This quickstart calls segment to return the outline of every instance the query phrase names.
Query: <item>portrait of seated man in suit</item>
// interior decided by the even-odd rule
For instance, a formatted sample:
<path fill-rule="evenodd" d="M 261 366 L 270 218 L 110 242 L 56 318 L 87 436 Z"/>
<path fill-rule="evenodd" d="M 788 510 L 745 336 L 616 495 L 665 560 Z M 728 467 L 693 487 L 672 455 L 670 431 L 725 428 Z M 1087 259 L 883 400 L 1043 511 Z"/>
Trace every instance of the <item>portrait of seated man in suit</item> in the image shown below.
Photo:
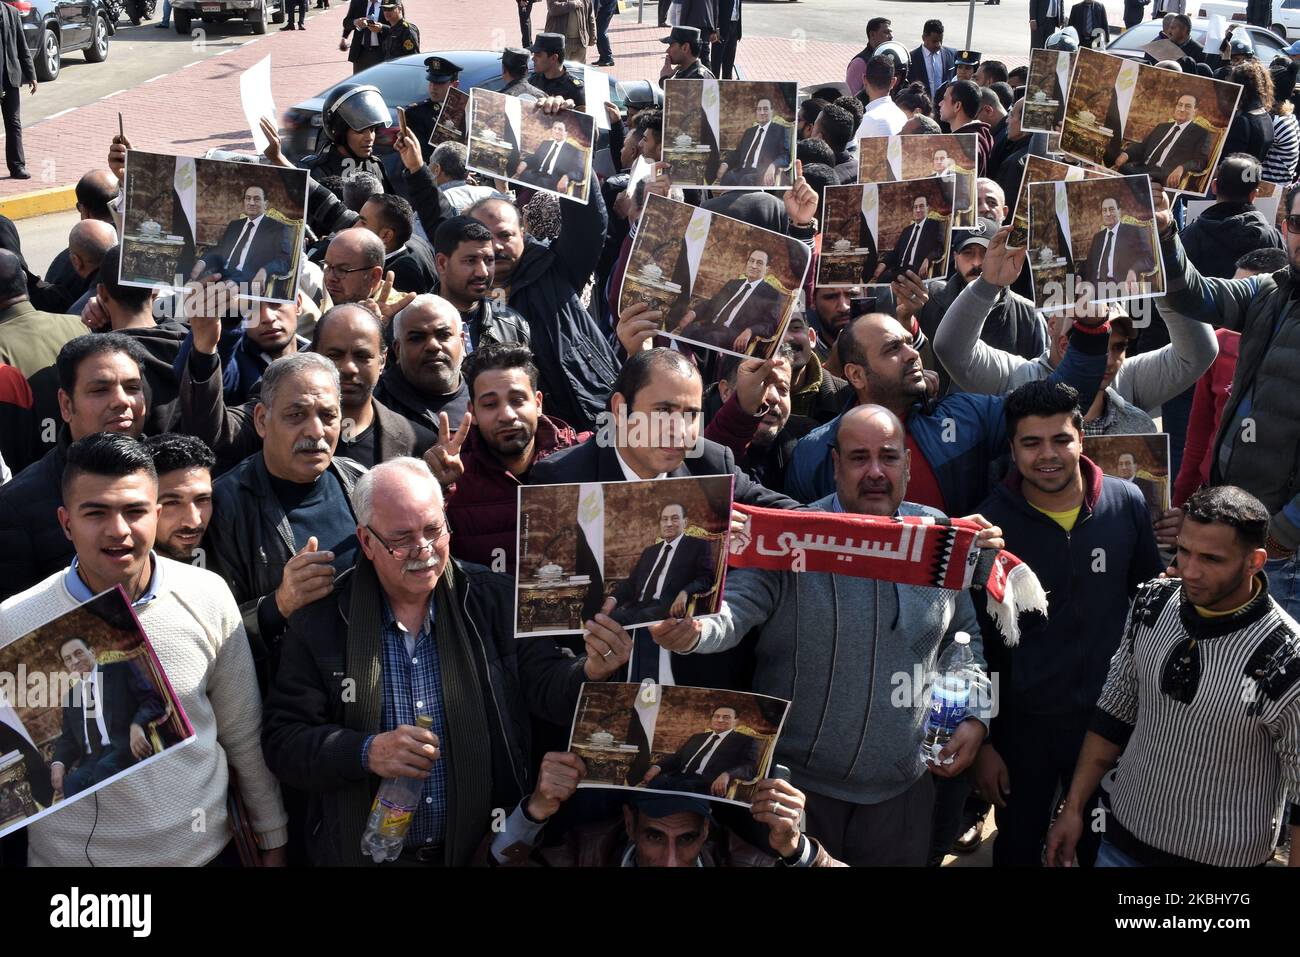
<path fill-rule="evenodd" d="M 271 276 L 285 274 L 291 270 L 292 232 L 286 225 L 267 215 L 268 205 L 264 189 L 259 186 L 248 186 L 243 193 L 244 217 L 229 222 L 218 245 L 211 248 L 195 263 L 190 278 L 196 279 L 205 274 L 219 273 L 225 281 L 263 286 Z"/>
<path fill-rule="evenodd" d="M 719 167 L 714 183 L 724 186 L 772 186 L 788 184 L 788 177 L 782 179 L 782 174 L 790 164 L 788 127 L 773 120 L 772 100 L 763 97 L 755 105 L 755 123 L 744 132 L 735 149 L 730 152 Z"/>
<path fill-rule="evenodd" d="M 1142 494 L 1153 517 L 1158 519 L 1163 513 L 1163 497 L 1160 484 L 1148 478 L 1141 477 L 1138 473 L 1138 468 L 1135 456 L 1128 452 L 1122 452 L 1116 460 L 1116 468 L 1117 476 L 1135 485 Z"/>
<path fill-rule="evenodd" d="M 1211 151 L 1210 132 L 1195 123 L 1197 112 L 1197 99 L 1193 94 L 1183 93 L 1177 100 L 1172 120 L 1158 124 L 1141 143 L 1119 153 L 1111 167 L 1126 175 L 1149 174 L 1154 182 L 1178 188 L 1185 174 L 1197 175 L 1206 169 Z"/>
<path fill-rule="evenodd" d="M 749 780 L 757 776 L 760 753 L 760 740 L 736 730 L 737 716 L 735 708 L 721 704 L 712 711 L 709 731 L 693 734 L 680 749 L 664 758 L 647 770 L 639 785 L 658 790 L 682 791 L 724 797 L 732 780 Z"/>
<path fill-rule="evenodd" d="M 707 301 L 686 312 L 672 332 L 697 341 L 742 353 L 753 337 L 764 338 L 774 335 L 781 319 L 781 294 L 767 281 L 769 257 L 764 249 L 752 249 L 747 259 L 743 278 L 729 280 L 720 291 Z"/>
<path fill-rule="evenodd" d="M 686 535 L 687 517 L 683 504 L 671 503 L 662 507 L 659 521 L 661 542 L 652 545 L 644 550 L 628 578 L 619 583 L 612 593 L 616 603 L 609 616 L 624 625 L 657 621 L 684 616 L 691 596 L 709 591 L 713 584 L 714 570 L 708 541 Z"/>
<path fill-rule="evenodd" d="M 1147 235 L 1138 225 L 1122 223 L 1118 200 L 1108 197 L 1101 204 L 1103 228 L 1094 235 L 1081 277 L 1085 281 L 1097 284 L 1137 284 L 1141 279 L 1141 275 L 1154 269 L 1154 257 Z"/>
<path fill-rule="evenodd" d="M 951 176 L 954 190 L 954 202 L 953 209 L 955 215 L 967 211 L 971 205 L 970 177 L 958 173 L 969 173 L 969 170 L 962 171 L 946 149 L 939 149 L 934 152 L 932 159 L 932 171 L 935 176 Z"/>
<path fill-rule="evenodd" d="M 924 195 L 914 197 L 912 201 L 912 222 L 901 233 L 893 249 L 887 252 L 878 266 L 871 282 L 887 282 L 911 269 L 921 278 L 930 278 L 931 268 L 937 266 L 941 275 L 944 266 L 945 240 L 943 223 L 929 217 L 928 199 Z"/>
<path fill-rule="evenodd" d="M 558 192 L 567 192 L 571 183 L 577 181 L 585 181 L 583 156 L 580 149 L 568 141 L 568 132 L 564 121 L 554 121 L 551 126 L 551 137 L 542 142 L 527 159 L 520 162 L 516 168 L 515 177 L 527 183 Z"/>
<path fill-rule="evenodd" d="M 71 796 L 118 773 L 154 753 L 146 728 L 166 714 L 163 699 L 152 684 L 128 661 L 100 665 L 93 647 L 84 638 L 70 638 L 60 646 L 60 655 L 65 667 L 78 681 L 63 699 L 61 736 L 56 743 L 50 769 L 52 787 L 56 797 L 61 794 Z"/>

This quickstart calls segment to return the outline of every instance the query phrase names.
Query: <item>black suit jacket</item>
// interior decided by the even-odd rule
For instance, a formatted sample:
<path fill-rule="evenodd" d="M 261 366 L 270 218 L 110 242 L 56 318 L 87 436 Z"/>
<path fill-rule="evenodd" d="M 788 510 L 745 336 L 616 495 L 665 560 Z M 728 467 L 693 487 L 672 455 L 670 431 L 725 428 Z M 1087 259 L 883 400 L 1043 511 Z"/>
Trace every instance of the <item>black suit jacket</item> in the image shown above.
<path fill-rule="evenodd" d="M 757 775 L 760 755 L 758 739 L 733 730 L 724 737 L 699 773 L 704 780 L 711 781 L 724 772 L 734 779 L 749 780 Z M 678 751 L 663 758 L 658 764 L 663 773 L 682 773 L 699 751 L 710 739 L 712 732 L 704 732 L 692 736 Z"/>
<path fill-rule="evenodd" d="M 3 35 L 3 59 L 0 63 L 0 84 L 7 87 L 18 87 L 36 81 L 33 62 L 24 35 L 21 16 L 15 8 L 8 3 L 0 4 L 0 29 Z"/>
<path fill-rule="evenodd" d="M 647 617 L 665 617 L 678 593 L 686 592 L 688 597 L 708 591 L 712 584 L 714 571 L 707 540 L 683 534 L 675 547 L 665 575 L 663 587 L 660 593 L 659 604 L 663 606 L 664 615 Z M 663 542 L 657 542 L 644 550 L 629 577 L 621 582 L 612 593 L 620 606 L 637 603 L 645 590 L 663 547 Z M 653 601 L 653 583 L 645 600 L 647 603 Z"/>
<path fill-rule="evenodd" d="M 1076 28 L 1082 46 L 1092 47 L 1093 43 L 1086 28 L 1088 9 L 1091 8 L 1093 31 L 1100 30 L 1102 40 L 1101 49 L 1105 48 L 1109 36 L 1107 14 L 1104 6 L 1096 0 L 1081 0 L 1070 9 L 1068 21 L 1068 25 Z"/>
<path fill-rule="evenodd" d="M 366 18 L 369 7 L 369 0 L 350 0 L 343 24 L 342 37 L 346 39 L 351 36 L 348 57 L 349 62 L 355 63 L 358 59 L 363 42 L 367 45 L 371 42 L 365 38 L 375 36 L 375 51 L 382 51 L 380 44 L 380 34 L 365 30 L 355 30 L 354 21 L 359 18 Z M 376 17 L 382 26 L 385 22 L 381 14 Z"/>
<path fill-rule="evenodd" d="M 773 164 L 778 173 L 790 164 L 787 127 L 772 120 L 768 125 L 767 135 L 764 139 L 758 158 L 757 171 L 761 174 L 768 164 Z M 730 171 L 740 172 L 752 148 L 754 140 L 758 133 L 759 126 L 755 125 L 745 131 L 737 147 L 730 152 L 726 159 Z"/>
<path fill-rule="evenodd" d="M 1093 238 L 1085 267 L 1083 278 L 1087 281 L 1104 281 L 1123 282 L 1131 269 L 1140 274 L 1154 268 L 1152 251 L 1142 229 L 1132 224 L 1120 223 L 1115 234 L 1114 274 L 1106 274 L 1101 259 L 1106 230 L 1100 230 Z"/>
<path fill-rule="evenodd" d="M 725 40 L 742 38 L 743 10 L 743 0 L 717 0 L 717 27 L 721 37 Z M 737 15 L 733 21 L 733 11 Z"/>
<path fill-rule="evenodd" d="M 572 184 L 585 181 L 581 151 L 567 140 L 562 144 L 552 172 L 546 173 L 542 169 L 554 140 L 547 139 L 526 159 L 527 168 L 521 178 L 553 190 L 562 177 L 567 176 Z"/>
<path fill-rule="evenodd" d="M 1204 171 L 1209 161 L 1210 139 L 1208 132 L 1194 122 L 1189 123 L 1174 142 L 1163 164 L 1157 167 L 1154 162 L 1157 149 L 1174 124 L 1169 121 L 1156 126 L 1136 149 L 1129 152 L 1129 164 L 1141 165 L 1162 181 L 1175 167 L 1182 166 L 1187 173 L 1199 173 Z"/>
<path fill-rule="evenodd" d="M 919 226 L 921 234 L 911 259 L 906 258 L 907 251 L 919 225 L 914 222 L 908 225 L 901 234 L 894 248 L 885 257 L 888 269 L 896 273 L 904 272 L 909 269 L 916 270 L 923 260 L 929 260 L 932 271 L 938 269 L 937 275 L 942 276 L 946 270 L 944 259 L 944 232 L 942 223 L 928 216 Z"/>
<path fill-rule="evenodd" d="M 436 270 L 428 243 L 413 234 L 404 246 L 390 255 L 385 262 L 385 270 L 394 272 L 393 288 L 398 291 L 423 293 L 431 291 L 437 282 Z"/>
<path fill-rule="evenodd" d="M 955 50 L 946 46 L 941 49 L 943 74 L 939 86 L 932 88 L 926 62 L 924 46 L 919 46 L 912 51 L 907 77 L 908 82 L 918 81 L 924 84 L 937 104 L 937 94 L 942 87 L 954 77 L 956 64 L 955 57 Z"/>
<path fill-rule="evenodd" d="M 161 697 L 153 686 L 130 661 L 99 665 L 101 700 L 110 749 L 130 752 L 130 727 L 136 723 L 143 728 L 164 715 L 165 707 Z M 92 753 L 97 761 L 102 746 L 99 742 L 97 723 L 93 715 L 84 717 L 85 709 L 79 683 L 64 699 L 62 711 L 62 734 L 55 746 L 53 761 L 61 762 L 69 771 Z"/>
<path fill-rule="evenodd" d="M 624 481 L 624 476 L 613 448 L 599 445 L 594 437 L 564 451 L 555 453 L 535 463 L 528 475 L 529 484 L 564 484 L 598 481 Z M 764 487 L 737 468 L 730 449 L 706 439 L 700 439 L 699 455 L 686 458 L 681 466 L 670 473 L 670 477 L 729 475 L 734 476 L 733 499 L 738 503 L 770 508 L 793 509 L 804 508 L 798 502 Z M 749 690 L 752 674 L 753 642 L 746 640 L 742 645 L 718 655 L 675 655 L 672 664 L 675 682 L 680 685 L 741 690 Z"/>
<path fill-rule="evenodd" d="M 1030 0 L 1029 16 L 1029 20 L 1043 22 L 1047 17 L 1047 12 L 1051 5 L 1051 0 Z M 1059 11 L 1064 11 L 1064 7 L 1065 0 L 1059 0 L 1057 6 Z M 1060 18 L 1058 14 L 1057 19 L 1059 23 Z"/>
<path fill-rule="evenodd" d="M 237 282 L 249 280 L 261 269 L 265 269 L 268 276 L 287 273 L 290 269 L 291 233 L 287 226 L 264 214 L 247 243 L 248 249 L 242 272 L 236 270 L 231 258 L 247 219 L 242 217 L 229 223 L 219 243 L 205 253 L 201 260 L 205 265 L 205 271 L 220 272 L 223 279 Z"/>
<path fill-rule="evenodd" d="M 751 329 L 755 337 L 771 337 L 780 321 L 781 295 L 766 281 L 761 280 L 738 310 L 729 326 L 724 326 L 720 319 L 720 314 L 746 281 L 733 278 L 708 301 L 696 307 L 696 320 L 681 332 L 687 336 L 724 347 L 730 348 L 736 337 L 746 328 Z"/>
<path fill-rule="evenodd" d="M 681 12 L 680 24 L 684 26 L 691 26 L 700 29 L 702 41 L 708 42 L 710 34 L 718 29 L 719 17 L 719 0 L 683 0 Z"/>

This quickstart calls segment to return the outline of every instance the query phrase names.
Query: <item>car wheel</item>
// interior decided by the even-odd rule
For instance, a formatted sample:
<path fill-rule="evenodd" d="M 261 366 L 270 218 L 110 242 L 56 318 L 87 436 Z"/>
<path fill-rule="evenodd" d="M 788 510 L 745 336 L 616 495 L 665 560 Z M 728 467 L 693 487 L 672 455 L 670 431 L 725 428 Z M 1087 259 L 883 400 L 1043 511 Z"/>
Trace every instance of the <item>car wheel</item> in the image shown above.
<path fill-rule="evenodd" d="M 1287 38 L 1287 33 L 1284 25 L 1275 23 L 1270 28 L 1272 32 L 1285 42 Z"/>
<path fill-rule="evenodd" d="M 181 11 L 173 10 L 173 20 L 176 32 L 183 35 L 189 35 L 191 31 L 192 17 L 190 11 Z"/>
<path fill-rule="evenodd" d="M 49 27 L 43 27 L 35 58 L 35 68 L 38 80 L 42 82 L 49 82 L 56 79 L 60 71 L 61 64 L 60 41 L 58 34 Z"/>
<path fill-rule="evenodd" d="M 267 29 L 265 4 L 256 13 L 256 18 L 250 17 L 249 21 L 252 29 L 252 33 L 256 35 L 261 35 L 266 33 Z"/>
<path fill-rule="evenodd" d="M 96 18 L 92 41 L 85 51 L 86 62 L 97 63 L 105 61 L 108 55 L 108 25 L 106 17 L 102 14 Z"/>
<path fill-rule="evenodd" d="M 275 24 L 282 24 L 285 20 L 286 12 L 283 0 L 280 0 L 277 8 L 271 18 L 271 22 Z"/>

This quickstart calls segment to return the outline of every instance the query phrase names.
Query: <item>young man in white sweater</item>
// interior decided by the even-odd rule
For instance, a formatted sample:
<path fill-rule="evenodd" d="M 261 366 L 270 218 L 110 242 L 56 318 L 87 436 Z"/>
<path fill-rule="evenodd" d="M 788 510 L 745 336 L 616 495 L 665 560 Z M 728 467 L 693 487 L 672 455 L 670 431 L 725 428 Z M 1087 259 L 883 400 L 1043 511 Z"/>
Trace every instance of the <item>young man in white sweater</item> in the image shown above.
<path fill-rule="evenodd" d="M 77 551 L 71 566 L 0 604 L 0 648 L 103 591 L 122 585 L 193 727 L 196 739 L 172 754 L 29 826 L 29 865 L 188 866 L 237 863 L 227 811 L 228 767 L 237 773 L 239 790 L 265 865 L 283 864 L 288 832 L 279 786 L 264 762 L 260 746 L 261 706 L 250 652 L 238 608 L 226 584 L 215 574 L 156 555 L 153 549 L 159 510 L 157 476 L 150 451 L 128 434 L 99 433 L 75 442 L 68 451 L 59 521 Z"/>

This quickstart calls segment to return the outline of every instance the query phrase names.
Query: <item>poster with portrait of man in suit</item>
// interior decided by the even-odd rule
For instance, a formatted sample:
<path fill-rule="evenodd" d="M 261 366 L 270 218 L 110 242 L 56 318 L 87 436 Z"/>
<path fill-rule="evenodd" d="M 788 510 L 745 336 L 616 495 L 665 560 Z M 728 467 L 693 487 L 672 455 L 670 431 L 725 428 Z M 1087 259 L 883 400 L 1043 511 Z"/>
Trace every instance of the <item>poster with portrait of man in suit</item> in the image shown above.
<path fill-rule="evenodd" d="M 128 150 L 124 178 L 125 207 L 119 279 L 124 285 L 177 290 L 189 282 L 215 276 L 236 285 L 242 299 L 287 302 L 295 300 L 299 277 L 309 173 L 303 170 L 232 161 L 200 159 Z"/>
<path fill-rule="evenodd" d="M 973 133 L 951 133 L 868 137 L 859 140 L 859 183 L 882 183 L 942 176 L 952 179 L 953 187 L 953 213 L 952 226 L 956 228 L 975 227 L 977 217 L 977 135 Z"/>
<path fill-rule="evenodd" d="M 23 827 L 154 762 L 194 739 L 192 727 L 123 590 L 116 588 L 99 595 L 42 626 L 0 647 L 0 836 Z"/>
<path fill-rule="evenodd" d="M 1170 191 L 1204 196 L 1216 168 L 1240 97 L 1241 85 L 1192 74 L 1179 73 L 1093 50 L 1079 50 L 1066 98 L 1060 149 L 1067 154 L 1125 175 L 1144 175 Z"/>
<path fill-rule="evenodd" d="M 749 807 L 758 782 L 768 777 L 790 702 L 770 696 L 708 688 L 660 685 L 648 680 L 642 683 L 585 683 L 580 694 L 569 739 L 569 750 L 582 758 L 587 772 L 579 787 L 628 790 L 648 794 L 677 795 Z"/>
<path fill-rule="evenodd" d="M 909 181 L 856 184 L 825 187 L 824 221 L 817 287 L 846 288 L 864 285 L 884 285 L 910 270 L 923 279 L 940 279 L 948 274 L 953 181 L 951 177 L 933 177 Z"/>
<path fill-rule="evenodd" d="M 1154 523 L 1170 507 L 1172 480 L 1170 473 L 1170 454 L 1169 435 L 1165 433 L 1084 436 L 1083 453 L 1094 461 L 1104 474 L 1119 478 L 1134 485 L 1142 495 Z"/>
<path fill-rule="evenodd" d="M 1027 132 L 1059 133 L 1065 115 L 1066 97 L 1076 55 L 1074 51 L 1042 50 L 1032 50 L 1025 84 L 1024 111 L 1020 129 Z"/>
<path fill-rule="evenodd" d="M 1027 242 L 1028 232 L 1028 190 L 1031 183 L 1066 181 L 1074 181 L 1084 179 L 1103 179 L 1117 175 L 1110 171 L 1069 164 L 1037 155 L 1031 155 L 1026 158 L 1021 184 L 1014 203 L 1012 215 L 1012 232 L 1008 240 L 1008 247 L 1023 248 Z"/>
<path fill-rule="evenodd" d="M 468 112 L 468 149 L 467 168 L 494 179 L 500 179 L 583 204 L 588 202 L 588 184 L 592 162 L 592 146 L 595 134 L 593 117 L 577 110 L 561 110 L 551 114 L 544 113 L 537 103 L 475 87 L 470 93 Z"/>
<path fill-rule="evenodd" d="M 655 194 L 647 195 L 621 287 L 619 305 L 621 311 L 636 303 L 646 303 L 658 317 L 664 335 L 697 346 L 747 358 L 769 358 L 782 341 L 811 260 L 809 247 L 787 235 Z"/>
<path fill-rule="evenodd" d="M 669 173 L 675 186 L 704 187 L 717 190 L 788 189 L 793 185 L 797 126 L 798 86 L 796 82 L 701 79 L 665 80 L 664 86 L 663 161 L 669 164 Z"/>
<path fill-rule="evenodd" d="M 1079 303 L 1103 303 L 1155 298 L 1164 294 L 1166 281 L 1155 228 L 1151 180 L 1145 176 L 1119 176 L 1111 178 L 1029 184 L 1027 262 L 1030 267 L 1035 303 L 1044 312 L 1061 312 Z"/>
<path fill-rule="evenodd" d="M 605 614 L 628 629 L 674 618 L 714 614 L 720 605 L 722 580 L 725 573 L 733 479 L 730 475 L 520 487 L 516 577 L 517 633 L 520 637 L 580 633 L 594 614 Z M 626 430 L 627 443 L 654 446 L 680 440 L 681 418 L 666 414 L 609 423 L 607 427 Z"/>

